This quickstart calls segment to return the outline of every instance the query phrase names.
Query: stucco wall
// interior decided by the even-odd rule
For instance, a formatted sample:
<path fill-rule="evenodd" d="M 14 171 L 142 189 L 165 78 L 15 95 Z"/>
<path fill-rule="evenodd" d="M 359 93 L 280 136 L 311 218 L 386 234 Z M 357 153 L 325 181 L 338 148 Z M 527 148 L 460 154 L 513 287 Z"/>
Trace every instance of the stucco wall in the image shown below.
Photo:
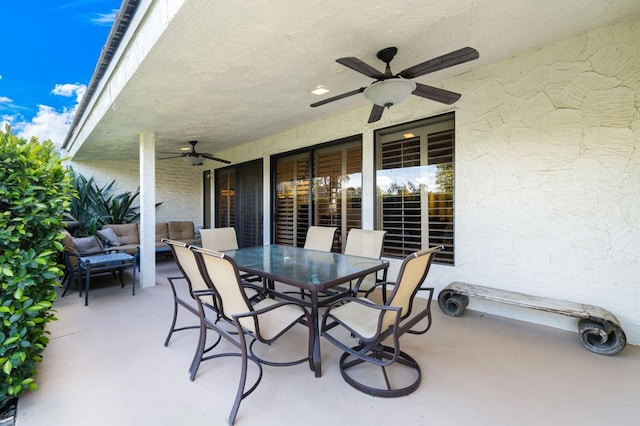
<path fill-rule="evenodd" d="M 439 290 L 452 281 L 464 281 L 544 296 L 598 305 L 610 310 L 621 321 L 630 343 L 640 343 L 640 19 L 594 31 L 582 36 L 442 82 L 433 75 L 433 84 L 462 93 L 463 97 L 452 107 L 456 112 L 456 267 L 434 266 L 429 281 Z M 363 132 L 365 144 L 372 140 L 374 126 L 364 124 L 371 108 L 367 106 L 355 111 L 284 132 L 220 154 L 236 162 L 276 153 Z M 452 109 L 413 96 L 384 114 L 376 129 L 440 113 Z M 472 301 L 470 307 L 517 318 L 575 330 L 575 320 L 553 315 Z M 431 83 L 426 77 L 420 82 Z"/>
<path fill-rule="evenodd" d="M 156 222 L 162 222 L 176 220 L 192 221 L 197 225 L 203 225 L 202 168 L 188 166 L 179 159 L 156 162 L 156 202 L 161 203 L 156 209 Z M 88 178 L 92 176 L 100 186 L 115 179 L 114 192 L 135 191 L 139 184 L 139 168 L 138 159 L 126 161 L 74 161 L 72 165 L 73 169 Z"/>

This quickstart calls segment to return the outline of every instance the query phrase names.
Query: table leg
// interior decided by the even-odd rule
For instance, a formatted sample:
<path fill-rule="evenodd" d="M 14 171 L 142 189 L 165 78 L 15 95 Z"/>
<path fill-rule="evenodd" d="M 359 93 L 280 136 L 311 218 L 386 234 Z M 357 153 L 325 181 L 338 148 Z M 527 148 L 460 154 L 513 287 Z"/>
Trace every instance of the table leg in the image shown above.
<path fill-rule="evenodd" d="M 88 305 L 89 286 L 91 267 L 91 265 L 88 261 L 86 266 L 85 283 L 85 306 L 89 306 Z"/>
<path fill-rule="evenodd" d="M 319 324 L 318 301 L 318 293 L 315 291 L 311 291 L 311 310 L 313 333 L 313 346 L 312 361 L 315 374 L 315 377 L 321 377 L 322 374 L 321 367 L 320 336 L 319 331 Z"/>
<path fill-rule="evenodd" d="M 132 262 L 132 295 L 135 295 L 136 275 L 136 258 L 134 257 L 131 262 Z"/>

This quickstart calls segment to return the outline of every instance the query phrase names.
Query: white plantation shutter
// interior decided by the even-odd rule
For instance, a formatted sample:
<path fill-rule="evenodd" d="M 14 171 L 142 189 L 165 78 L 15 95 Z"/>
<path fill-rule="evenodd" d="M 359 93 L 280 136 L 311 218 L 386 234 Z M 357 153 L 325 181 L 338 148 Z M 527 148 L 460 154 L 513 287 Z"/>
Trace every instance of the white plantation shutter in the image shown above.
<path fill-rule="evenodd" d="M 393 257 L 404 257 L 425 248 L 440 245 L 446 247 L 433 260 L 439 263 L 454 264 L 454 168 L 455 126 L 453 113 L 425 120 L 398 128 L 384 129 L 376 133 L 377 148 L 376 152 L 377 164 L 378 198 L 377 209 L 377 228 L 387 231 L 383 248 L 383 255 Z"/>
<path fill-rule="evenodd" d="M 360 136 L 345 142 L 333 143 L 296 154 L 283 156 L 275 160 L 275 225 L 274 240 L 276 244 L 304 246 L 307 228 L 311 225 L 338 227 L 332 251 L 342 251 L 343 238 L 352 227 L 360 228 L 362 212 L 361 200 L 362 186 L 362 145 Z"/>

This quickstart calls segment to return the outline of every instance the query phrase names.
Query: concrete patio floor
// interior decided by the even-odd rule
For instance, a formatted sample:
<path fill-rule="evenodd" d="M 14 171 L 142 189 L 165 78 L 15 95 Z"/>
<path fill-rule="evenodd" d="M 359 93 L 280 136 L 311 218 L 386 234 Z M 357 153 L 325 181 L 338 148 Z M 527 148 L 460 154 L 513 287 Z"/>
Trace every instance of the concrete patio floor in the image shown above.
<path fill-rule="evenodd" d="M 403 337 L 403 349 L 419 361 L 423 372 L 422 384 L 417 391 L 407 397 L 388 399 L 370 397 L 353 389 L 342 380 L 337 364 L 341 352 L 326 341 L 322 341 L 323 376 L 316 379 L 306 364 L 284 368 L 265 366 L 263 379 L 257 390 L 242 402 L 236 424 L 240 426 L 335 425 L 509 425 L 640 425 L 640 346 L 628 346 L 618 355 L 610 357 L 594 354 L 583 348 L 576 333 L 468 311 L 460 318 L 446 317 L 435 304 L 433 328 L 425 335 Z M 51 339 L 36 377 L 39 389 L 19 397 L 16 426 L 124 426 L 225 425 L 234 396 L 239 369 L 237 358 L 213 360 L 203 363 L 194 382 L 189 381 L 187 371 L 197 340 L 197 330 L 176 333 L 168 347 L 162 346 L 172 315 L 171 292 L 166 277 L 178 275 L 176 265 L 170 260 L 160 260 L 157 266 L 157 286 L 138 290 L 133 298 L 129 284 L 122 290 L 115 280 L 95 280 L 88 308 L 74 291 L 54 303 L 59 320 L 50 324 Z M 292 336 L 281 345 L 304 345 L 304 331 L 302 327 L 300 334 Z M 181 324 L 195 323 L 195 316 L 183 311 Z"/>

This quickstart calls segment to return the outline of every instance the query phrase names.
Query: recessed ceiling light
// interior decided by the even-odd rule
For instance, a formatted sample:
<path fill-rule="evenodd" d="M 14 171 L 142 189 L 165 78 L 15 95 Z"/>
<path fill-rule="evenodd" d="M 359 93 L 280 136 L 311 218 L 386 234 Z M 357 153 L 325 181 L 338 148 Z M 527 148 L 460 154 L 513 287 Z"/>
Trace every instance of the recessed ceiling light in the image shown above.
<path fill-rule="evenodd" d="M 412 138 L 416 136 L 412 133 L 406 133 L 402 135 L 404 136 L 402 137 L 407 138 Z"/>
<path fill-rule="evenodd" d="M 331 90 L 326 89 L 324 86 L 320 85 L 318 86 L 317 86 L 315 90 L 311 91 L 312 94 L 318 95 L 322 95 L 327 93 Z"/>
<path fill-rule="evenodd" d="M 181 147 L 180 150 L 183 151 L 189 151 L 192 149 L 188 147 Z"/>

